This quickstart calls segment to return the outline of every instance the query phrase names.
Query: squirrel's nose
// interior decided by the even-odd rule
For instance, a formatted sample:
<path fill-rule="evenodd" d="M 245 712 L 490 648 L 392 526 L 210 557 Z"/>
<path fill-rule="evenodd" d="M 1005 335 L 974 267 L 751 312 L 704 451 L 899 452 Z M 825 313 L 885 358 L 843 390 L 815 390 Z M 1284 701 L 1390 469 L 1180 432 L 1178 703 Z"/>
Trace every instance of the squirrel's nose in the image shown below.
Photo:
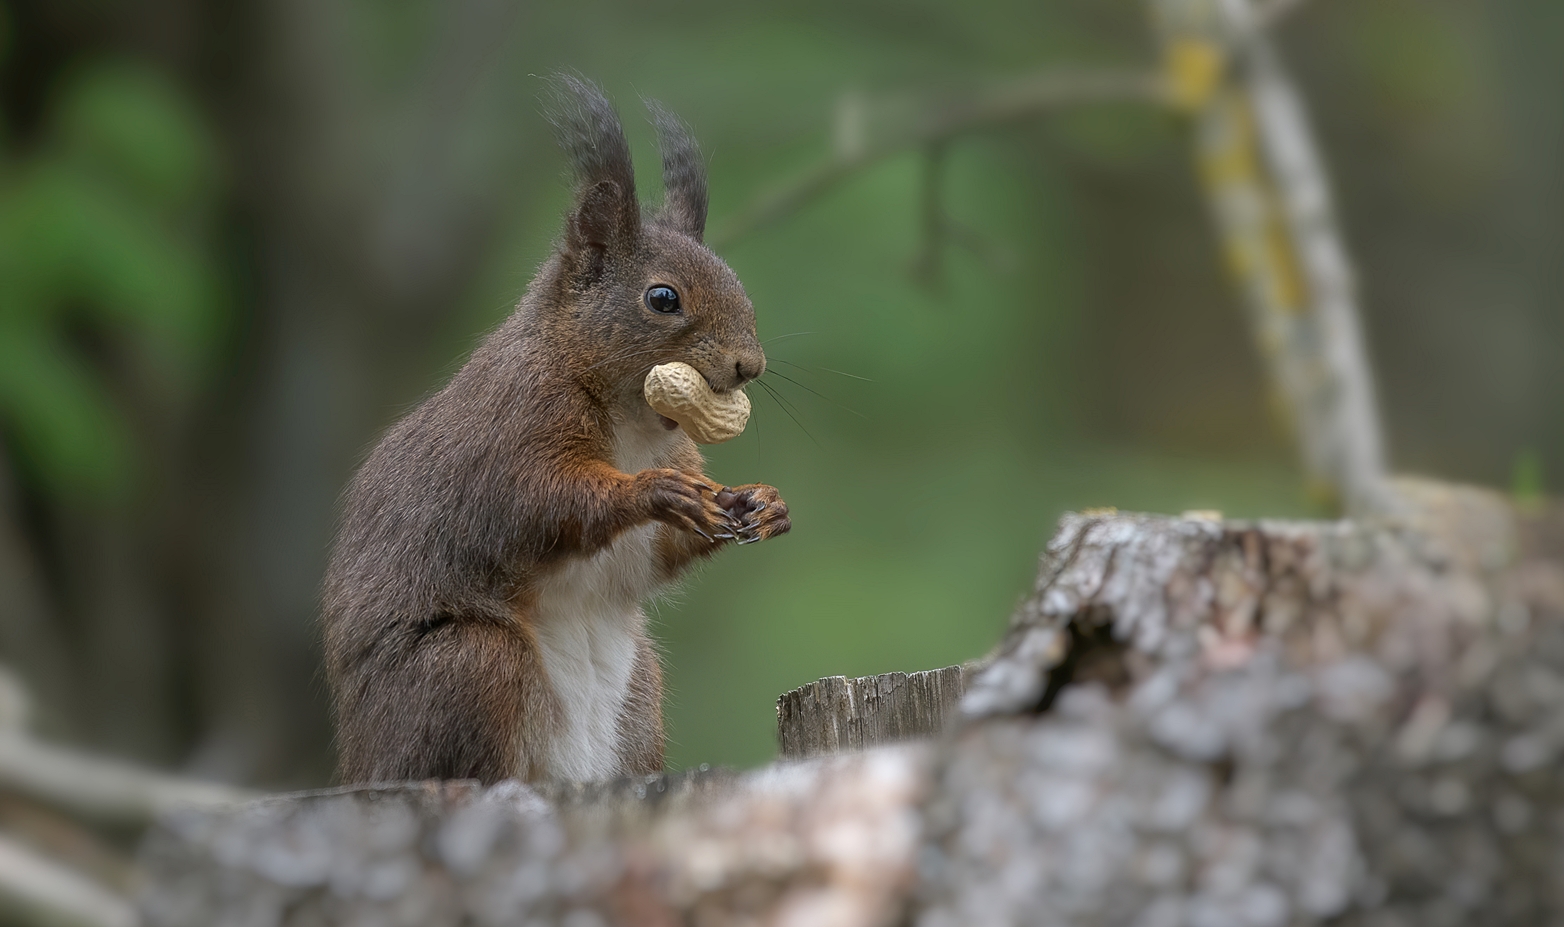
<path fill-rule="evenodd" d="M 763 355 L 757 357 L 740 359 L 735 362 L 735 371 L 740 386 L 761 376 L 765 369 L 765 360 Z"/>

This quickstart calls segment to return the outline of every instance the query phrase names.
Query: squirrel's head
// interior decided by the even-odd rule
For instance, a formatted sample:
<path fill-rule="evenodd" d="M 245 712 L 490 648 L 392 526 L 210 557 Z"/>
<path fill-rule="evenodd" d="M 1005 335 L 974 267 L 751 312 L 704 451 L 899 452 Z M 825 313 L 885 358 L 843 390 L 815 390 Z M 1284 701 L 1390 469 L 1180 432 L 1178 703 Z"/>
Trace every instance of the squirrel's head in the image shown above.
<path fill-rule="evenodd" d="M 660 140 L 665 196 L 661 209 L 644 213 L 637 197 L 629 148 L 614 107 L 596 86 L 572 75 L 552 78 L 555 100 L 550 114 L 561 145 L 570 156 L 575 180 L 574 199 L 556 255 L 556 304 L 551 325 L 569 335 L 571 347 L 595 383 L 639 396 L 640 382 L 652 366 L 678 360 L 698 369 L 719 393 L 739 387 L 764 373 L 766 360 L 756 334 L 753 306 L 734 272 L 702 243 L 707 207 L 706 177 L 703 159 L 685 124 L 657 104 L 648 103 Z"/>

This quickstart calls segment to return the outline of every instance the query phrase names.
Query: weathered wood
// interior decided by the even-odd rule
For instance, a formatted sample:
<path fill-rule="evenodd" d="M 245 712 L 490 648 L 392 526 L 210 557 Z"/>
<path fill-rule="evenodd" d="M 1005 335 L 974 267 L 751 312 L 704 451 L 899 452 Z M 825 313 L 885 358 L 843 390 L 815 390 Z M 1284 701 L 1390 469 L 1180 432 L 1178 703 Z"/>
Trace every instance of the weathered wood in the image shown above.
<path fill-rule="evenodd" d="M 964 670 L 960 665 L 926 671 L 851 678 L 840 676 L 827 677 L 783 694 L 777 701 L 778 744 L 781 758 L 792 759 L 857 750 L 867 747 L 932 736 L 940 732 L 964 690 Z"/>

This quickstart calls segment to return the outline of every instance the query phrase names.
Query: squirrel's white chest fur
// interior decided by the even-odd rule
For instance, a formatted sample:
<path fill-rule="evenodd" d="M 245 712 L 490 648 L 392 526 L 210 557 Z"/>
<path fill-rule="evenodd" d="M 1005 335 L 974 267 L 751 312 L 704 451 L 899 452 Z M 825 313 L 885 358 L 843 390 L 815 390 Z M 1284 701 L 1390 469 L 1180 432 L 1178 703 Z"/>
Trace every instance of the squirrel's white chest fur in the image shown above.
<path fill-rule="evenodd" d="M 624 532 L 608 547 L 591 557 L 571 561 L 539 580 L 534 627 L 545 670 L 563 711 L 563 725 L 554 737 L 544 766 L 552 777 L 578 781 L 601 780 L 619 772 L 619 721 L 646 621 L 641 605 L 660 585 L 653 544 L 658 525 L 648 524 Z M 632 473 L 651 467 L 666 466 L 674 436 L 653 422 L 632 421 L 620 424 L 615 431 L 615 463 L 623 472 Z"/>

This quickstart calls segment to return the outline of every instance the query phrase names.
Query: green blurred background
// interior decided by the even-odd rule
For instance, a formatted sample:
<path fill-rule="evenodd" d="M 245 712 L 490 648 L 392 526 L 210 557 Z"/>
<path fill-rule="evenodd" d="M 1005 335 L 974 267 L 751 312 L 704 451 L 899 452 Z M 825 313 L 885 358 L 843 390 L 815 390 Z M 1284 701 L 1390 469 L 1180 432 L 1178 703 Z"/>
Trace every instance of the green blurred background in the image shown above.
<path fill-rule="evenodd" d="M 452 372 L 481 334 L 509 312 L 557 231 L 569 190 L 537 103 L 541 74 L 568 67 L 600 81 L 619 102 L 643 168 L 643 197 L 658 195 L 651 138 L 637 96 L 658 97 L 694 125 L 710 163 L 714 239 L 748 206 L 829 157 L 842 107 L 859 107 L 877 132 L 920 108 L 1058 66 L 1151 70 L 1157 55 L 1138 0 L 534 4 L 495 0 L 2 0 L 0 21 L 0 657 L 32 692 L 38 729 L 49 737 L 193 773 L 270 786 L 315 786 L 330 778 L 330 730 L 318 668 L 317 591 L 339 491 L 375 435 Z M 774 697 L 819 676 L 924 669 L 979 656 L 995 641 L 1061 511 L 1090 506 L 1274 516 L 1331 515 L 1310 500 L 1219 259 L 1179 118 L 1141 103 L 1084 107 L 962 134 L 942 149 L 938 203 L 949 223 L 935 248 L 925 234 L 927 151 L 892 156 L 721 249 L 751 293 L 786 410 L 758 392 L 750 430 L 709 455 L 717 479 L 778 485 L 795 513 L 792 535 L 726 554 L 653 609 L 667 664 L 670 764 L 756 764 L 773 755 Z M 1550 0 L 1313 0 L 1292 11 L 1277 36 L 1318 128 L 1361 279 L 1368 332 L 1395 468 L 1534 492 L 1564 473 L 1564 5 Z"/>

